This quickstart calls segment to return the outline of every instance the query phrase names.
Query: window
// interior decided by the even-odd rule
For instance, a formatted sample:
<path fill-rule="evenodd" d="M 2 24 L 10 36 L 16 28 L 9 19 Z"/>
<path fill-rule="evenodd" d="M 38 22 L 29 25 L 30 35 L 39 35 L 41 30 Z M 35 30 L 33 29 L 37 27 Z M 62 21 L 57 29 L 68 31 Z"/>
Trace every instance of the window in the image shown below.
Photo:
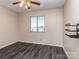
<path fill-rule="evenodd" d="M 30 19 L 30 28 L 31 26 L 30 31 L 33 32 L 44 32 L 45 28 L 44 23 L 44 16 L 31 16 Z"/>

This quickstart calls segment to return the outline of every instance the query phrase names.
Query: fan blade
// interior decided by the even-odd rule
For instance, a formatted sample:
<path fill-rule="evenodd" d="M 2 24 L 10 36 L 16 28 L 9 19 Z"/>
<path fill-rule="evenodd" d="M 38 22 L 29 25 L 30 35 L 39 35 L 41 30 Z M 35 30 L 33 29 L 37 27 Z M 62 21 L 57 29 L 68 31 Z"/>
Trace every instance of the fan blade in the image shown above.
<path fill-rule="evenodd" d="M 39 2 L 31 1 L 32 4 L 40 5 L 40 3 Z"/>
<path fill-rule="evenodd" d="M 11 3 L 14 5 L 19 4 L 21 2 L 19 1 L 17 2 Z"/>

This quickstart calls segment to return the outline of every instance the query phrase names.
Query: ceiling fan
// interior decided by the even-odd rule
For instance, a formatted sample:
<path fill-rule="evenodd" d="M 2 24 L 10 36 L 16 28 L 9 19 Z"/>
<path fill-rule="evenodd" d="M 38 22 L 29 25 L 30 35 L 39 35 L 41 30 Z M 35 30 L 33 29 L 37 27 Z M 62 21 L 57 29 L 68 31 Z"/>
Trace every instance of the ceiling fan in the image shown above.
<path fill-rule="evenodd" d="M 19 0 L 21 1 L 14 2 L 11 4 L 15 5 L 19 4 L 20 7 L 25 7 L 27 10 L 27 8 L 30 9 L 31 4 L 40 5 L 40 3 L 35 1 L 27 0 Z"/>

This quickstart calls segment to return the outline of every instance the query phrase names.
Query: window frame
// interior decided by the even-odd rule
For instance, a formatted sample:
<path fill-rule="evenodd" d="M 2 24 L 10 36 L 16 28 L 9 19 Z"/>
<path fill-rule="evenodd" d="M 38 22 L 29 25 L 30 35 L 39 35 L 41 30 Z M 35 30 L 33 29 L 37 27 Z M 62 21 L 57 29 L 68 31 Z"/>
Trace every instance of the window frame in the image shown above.
<path fill-rule="evenodd" d="M 30 16 L 30 32 L 39 33 L 45 33 L 45 16 Z M 37 31 L 31 31 L 31 17 L 37 17 Z M 38 17 L 44 17 L 44 31 L 40 31 L 42 32 L 38 31 L 39 26 L 38 28 Z"/>

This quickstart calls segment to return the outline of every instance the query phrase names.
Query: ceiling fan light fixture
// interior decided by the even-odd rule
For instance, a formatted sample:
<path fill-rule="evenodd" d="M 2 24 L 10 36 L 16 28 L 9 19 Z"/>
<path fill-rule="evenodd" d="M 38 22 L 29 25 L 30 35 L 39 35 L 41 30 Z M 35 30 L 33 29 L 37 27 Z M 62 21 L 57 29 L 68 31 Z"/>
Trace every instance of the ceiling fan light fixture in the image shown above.
<path fill-rule="evenodd" d="M 28 2 L 27 3 L 27 4 L 30 8 L 31 4 Z"/>
<path fill-rule="evenodd" d="M 23 7 L 27 9 L 30 9 L 31 5 L 31 4 L 40 5 L 40 3 L 38 2 L 33 1 L 29 0 L 19 0 L 21 1 L 14 2 L 11 4 L 15 5 L 19 4 L 19 7 Z"/>
<path fill-rule="evenodd" d="M 23 7 L 23 4 L 19 4 L 20 7 Z"/>
<path fill-rule="evenodd" d="M 21 3 L 22 4 L 24 4 L 24 0 L 22 0 Z"/>
<path fill-rule="evenodd" d="M 25 6 L 26 10 L 28 7 L 26 4 Z"/>
<path fill-rule="evenodd" d="M 21 7 L 23 7 L 24 3 L 24 1 L 22 0 L 19 5 Z"/>

